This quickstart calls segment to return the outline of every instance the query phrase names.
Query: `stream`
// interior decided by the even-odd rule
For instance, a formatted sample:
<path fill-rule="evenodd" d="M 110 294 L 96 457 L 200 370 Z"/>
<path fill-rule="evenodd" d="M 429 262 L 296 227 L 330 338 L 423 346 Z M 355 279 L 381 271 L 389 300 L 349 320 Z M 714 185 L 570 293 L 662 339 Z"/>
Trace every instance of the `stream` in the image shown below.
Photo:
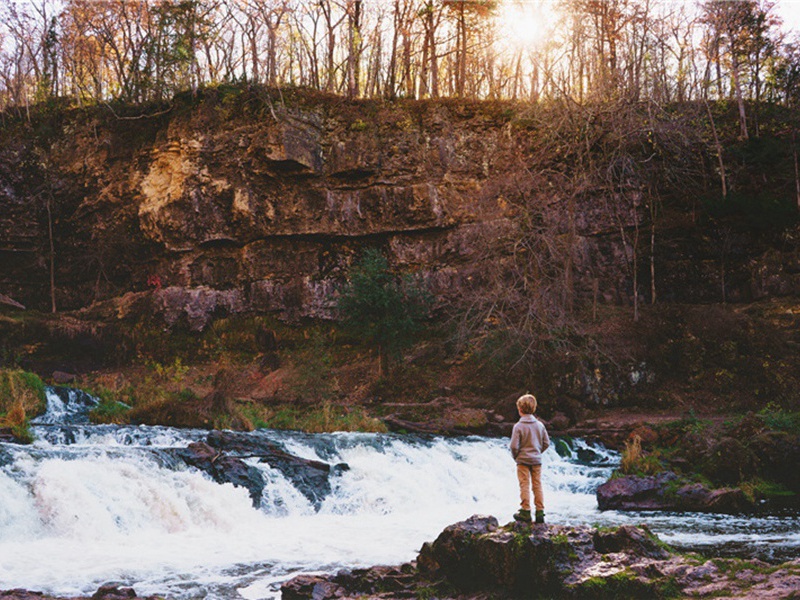
<path fill-rule="evenodd" d="M 261 429 L 246 435 L 270 441 L 292 455 L 351 467 L 331 477 L 331 491 L 316 508 L 279 470 L 255 459 L 246 459 L 268 482 L 257 508 L 244 488 L 213 482 L 206 474 L 170 459 L 168 450 L 206 439 L 208 431 L 142 426 L 89 425 L 85 416 L 94 400 L 84 394 L 50 390 L 47 414 L 39 418 L 33 428 L 36 439 L 33 445 L 0 444 L 0 590 L 19 588 L 42 591 L 58 596 L 91 595 L 102 584 L 132 585 L 139 595 L 157 594 L 177 599 L 263 599 L 280 597 L 280 583 L 300 572 L 323 572 L 382 564 L 400 564 L 414 559 L 423 542 L 433 540 L 444 527 L 477 513 L 494 515 L 504 524 L 519 505 L 515 471 L 504 439 L 477 437 L 454 438 L 352 433 L 312 434 Z M 800 517 L 796 513 L 737 516 L 696 514 L 599 512 L 594 493 L 620 460 L 617 453 L 574 439 L 572 456 L 561 457 L 552 449 L 545 452 L 543 475 L 548 523 L 568 525 L 612 525 L 645 523 L 670 545 L 719 555 L 756 557 L 777 562 L 800 555 Z"/>

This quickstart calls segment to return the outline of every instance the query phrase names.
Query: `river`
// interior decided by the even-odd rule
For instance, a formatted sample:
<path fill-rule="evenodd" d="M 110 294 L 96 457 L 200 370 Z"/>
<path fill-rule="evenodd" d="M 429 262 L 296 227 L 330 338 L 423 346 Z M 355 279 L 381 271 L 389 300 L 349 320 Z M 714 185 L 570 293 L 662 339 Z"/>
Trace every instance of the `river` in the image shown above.
<path fill-rule="evenodd" d="M 414 559 L 423 542 L 434 539 L 445 526 L 477 513 L 496 515 L 501 522 L 509 521 L 518 504 L 515 474 L 505 440 L 479 437 L 452 438 L 350 433 L 316 434 L 262 430 L 247 435 L 270 440 L 294 455 L 351 467 L 332 478 L 332 490 L 317 510 L 279 471 L 252 458 L 249 463 L 261 470 L 267 484 L 260 506 L 255 509 L 246 489 L 213 482 L 205 474 L 167 459 L 165 450 L 205 439 L 207 432 L 163 427 L 88 425 L 85 398 L 53 399 L 51 391 L 50 410 L 34 427 L 34 445 L 0 444 L 0 589 L 27 588 L 62 596 L 91 594 L 102 584 L 132 585 L 140 595 L 156 594 L 178 599 L 257 599 L 278 597 L 280 582 L 299 572 L 322 572 L 379 564 L 398 564 Z M 562 525 L 646 523 L 664 540 L 679 547 L 774 559 L 796 557 L 800 548 L 800 518 L 795 514 L 736 517 L 692 514 L 599 512 L 594 493 L 620 459 L 617 453 L 576 440 L 571 456 L 563 457 L 550 449 L 544 456 L 544 481 L 548 522 Z"/>

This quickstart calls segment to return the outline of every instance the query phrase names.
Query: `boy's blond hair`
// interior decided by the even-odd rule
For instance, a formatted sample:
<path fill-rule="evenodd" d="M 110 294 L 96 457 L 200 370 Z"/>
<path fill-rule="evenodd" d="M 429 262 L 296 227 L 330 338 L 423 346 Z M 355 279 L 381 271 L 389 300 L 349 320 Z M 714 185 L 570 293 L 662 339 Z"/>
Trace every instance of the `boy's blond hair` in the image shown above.
<path fill-rule="evenodd" d="M 531 394 L 525 394 L 518 398 L 516 405 L 519 411 L 523 414 L 532 414 L 536 411 L 537 405 L 537 401 L 535 397 Z"/>

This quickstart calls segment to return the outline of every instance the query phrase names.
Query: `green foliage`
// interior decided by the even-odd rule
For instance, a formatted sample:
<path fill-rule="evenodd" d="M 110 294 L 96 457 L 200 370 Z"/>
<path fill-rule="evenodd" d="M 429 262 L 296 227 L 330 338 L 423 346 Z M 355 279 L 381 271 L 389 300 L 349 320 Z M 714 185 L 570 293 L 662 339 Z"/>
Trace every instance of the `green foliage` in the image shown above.
<path fill-rule="evenodd" d="M 13 406 L 19 403 L 27 414 L 35 416 L 44 412 L 46 407 L 45 384 L 37 374 L 18 369 L 0 369 L 0 413 L 8 411 Z"/>
<path fill-rule="evenodd" d="M 684 417 L 678 420 L 669 422 L 660 427 L 666 430 L 681 435 L 689 433 L 700 434 L 706 431 L 709 427 L 711 422 L 707 420 L 701 419 L 697 416 L 693 409 L 690 409 Z"/>
<path fill-rule="evenodd" d="M 17 401 L 0 419 L 0 427 L 9 428 L 13 436 L 21 443 L 31 443 L 34 439 L 32 432 L 30 428 L 30 423 L 21 401 Z"/>
<path fill-rule="evenodd" d="M 622 453 L 622 457 L 620 465 L 620 472 L 626 475 L 634 475 L 643 476 L 652 475 L 661 472 L 664 468 L 662 463 L 656 453 L 645 454 L 642 449 L 641 444 L 641 439 L 637 434 L 631 441 L 626 441 Z"/>
<path fill-rule="evenodd" d="M 599 599 L 636 598 L 650 595 L 657 597 L 657 592 L 650 583 L 639 581 L 634 573 L 626 570 L 614 574 L 608 577 L 595 576 L 587 579 L 576 587 L 580 597 Z"/>
<path fill-rule="evenodd" d="M 438 594 L 436 588 L 431 586 L 426 586 L 415 589 L 415 597 L 419 600 L 431 600 L 437 597 Z"/>
<path fill-rule="evenodd" d="M 175 383 L 180 382 L 185 376 L 190 367 L 184 365 L 180 357 L 176 357 L 171 364 L 165 365 L 155 361 L 149 361 L 147 365 L 156 375 L 159 380 L 166 383 L 172 382 Z"/>
<path fill-rule="evenodd" d="M 363 132 L 368 130 L 370 125 L 361 119 L 357 119 L 351 123 L 349 129 L 354 132 Z"/>
<path fill-rule="evenodd" d="M 403 349 L 412 343 L 416 334 L 421 330 L 424 321 L 428 315 L 431 302 L 429 294 L 422 285 L 409 276 L 399 277 L 391 271 L 387 260 L 379 250 L 370 249 L 365 251 L 361 259 L 351 270 L 349 279 L 337 300 L 337 306 L 344 329 L 353 336 L 376 349 L 381 361 L 382 374 L 387 374 L 390 358 L 395 359 L 399 357 Z"/>
<path fill-rule="evenodd" d="M 368 415 L 361 407 L 347 407 L 324 402 L 321 406 L 311 409 L 303 410 L 295 406 L 280 407 L 276 410 L 257 413 L 252 408 L 245 411 L 246 416 L 259 428 L 264 428 L 288 430 L 298 430 L 313 433 L 340 431 L 387 432 L 386 427 L 381 421 Z"/>
<path fill-rule="evenodd" d="M 122 424 L 127 422 L 127 414 L 130 409 L 130 406 L 116 400 L 113 393 L 105 389 L 104 392 L 98 396 L 100 400 L 98 406 L 89 413 L 91 423 L 118 424 Z"/>
<path fill-rule="evenodd" d="M 767 406 L 758 413 L 765 425 L 771 429 L 788 432 L 794 434 L 800 434 L 800 411 L 788 411 L 770 402 Z"/>
<path fill-rule="evenodd" d="M 566 534 L 560 533 L 562 534 L 556 534 L 551 537 L 551 540 L 554 545 L 569 545 L 569 539 Z"/>
<path fill-rule="evenodd" d="M 682 596 L 682 590 L 675 576 L 670 576 L 661 581 L 657 582 L 657 592 L 656 597 L 665 599 L 678 598 Z"/>
<path fill-rule="evenodd" d="M 571 446 L 567 440 L 563 438 L 556 438 L 554 442 L 554 446 L 556 451 L 559 456 L 563 457 L 568 458 L 572 456 L 572 450 Z"/>
<path fill-rule="evenodd" d="M 739 486 L 746 496 L 752 503 L 763 499 L 771 499 L 769 500 L 793 498 L 796 494 L 780 483 L 757 478 L 752 480 L 740 483 Z"/>
<path fill-rule="evenodd" d="M 318 332 L 312 332 L 309 346 L 293 358 L 296 364 L 296 371 L 287 383 L 294 394 L 303 401 L 318 401 L 332 399 L 337 383 L 332 373 L 332 357 L 328 343 L 324 336 Z"/>

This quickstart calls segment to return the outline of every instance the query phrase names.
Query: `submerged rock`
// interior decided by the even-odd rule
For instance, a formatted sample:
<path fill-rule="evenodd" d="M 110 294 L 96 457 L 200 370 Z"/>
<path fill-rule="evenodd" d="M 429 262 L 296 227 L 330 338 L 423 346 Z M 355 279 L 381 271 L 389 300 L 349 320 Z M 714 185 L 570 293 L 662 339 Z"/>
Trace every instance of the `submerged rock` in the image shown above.
<path fill-rule="evenodd" d="M 742 561 L 738 559 L 702 559 L 675 554 L 643 526 L 626 526 L 613 530 L 600 530 L 582 526 L 534 525 L 511 524 L 501 527 L 493 516 L 476 516 L 447 527 L 434 542 L 425 544 L 415 562 L 395 567 L 382 566 L 341 572 L 334 575 L 301 575 L 283 584 L 282 595 L 285 600 L 349 598 L 357 597 L 384 598 L 432 597 L 449 598 L 563 598 L 718 597 L 724 590 L 726 597 L 793 598 L 800 583 L 799 560 L 775 567 L 759 561 Z"/>

